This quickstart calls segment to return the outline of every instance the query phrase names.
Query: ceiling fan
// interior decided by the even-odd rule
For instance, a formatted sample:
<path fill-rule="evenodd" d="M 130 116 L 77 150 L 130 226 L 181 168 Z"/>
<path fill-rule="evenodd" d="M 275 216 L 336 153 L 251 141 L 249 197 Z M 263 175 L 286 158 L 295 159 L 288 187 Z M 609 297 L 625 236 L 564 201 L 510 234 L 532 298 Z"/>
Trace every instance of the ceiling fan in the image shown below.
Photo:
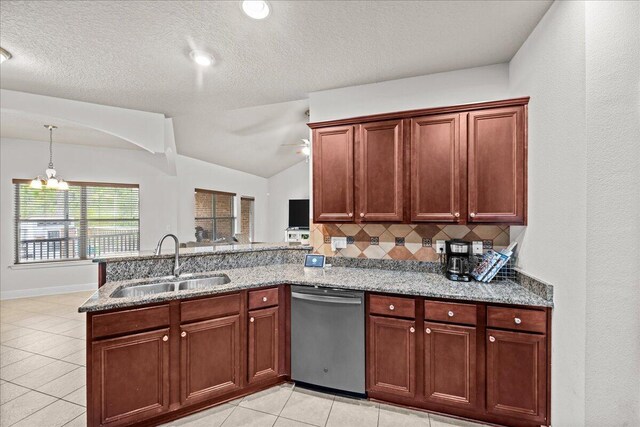
<path fill-rule="evenodd" d="M 292 144 L 283 144 L 280 146 L 285 147 L 300 147 L 300 150 L 297 150 L 296 153 L 305 155 L 308 158 L 311 152 L 310 143 L 309 139 L 303 138 L 305 139 L 301 139 L 302 143 Z"/>

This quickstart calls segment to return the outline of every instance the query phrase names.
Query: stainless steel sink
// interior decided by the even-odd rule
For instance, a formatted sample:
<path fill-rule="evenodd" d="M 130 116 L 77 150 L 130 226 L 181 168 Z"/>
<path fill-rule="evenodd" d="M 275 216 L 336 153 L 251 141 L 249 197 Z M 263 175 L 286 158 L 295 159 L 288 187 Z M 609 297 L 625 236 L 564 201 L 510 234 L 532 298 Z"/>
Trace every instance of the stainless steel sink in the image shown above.
<path fill-rule="evenodd" d="M 173 282 L 166 282 L 132 286 L 119 288 L 111 294 L 111 298 L 118 298 L 139 297 L 162 293 L 201 289 L 209 288 L 230 283 L 230 278 L 226 275 L 218 275 L 210 277 L 192 279 Z"/>
<path fill-rule="evenodd" d="M 173 292 L 175 289 L 175 283 L 153 283 L 155 284 L 139 285 L 133 286 L 120 288 L 111 294 L 111 297 L 116 298 L 134 297 L 138 297 L 147 295 L 163 293 L 168 292 Z"/>
<path fill-rule="evenodd" d="M 185 290 L 202 289 L 230 283 L 230 278 L 226 275 L 217 276 L 206 278 L 190 279 L 192 280 L 183 281 L 178 284 L 178 290 Z"/>

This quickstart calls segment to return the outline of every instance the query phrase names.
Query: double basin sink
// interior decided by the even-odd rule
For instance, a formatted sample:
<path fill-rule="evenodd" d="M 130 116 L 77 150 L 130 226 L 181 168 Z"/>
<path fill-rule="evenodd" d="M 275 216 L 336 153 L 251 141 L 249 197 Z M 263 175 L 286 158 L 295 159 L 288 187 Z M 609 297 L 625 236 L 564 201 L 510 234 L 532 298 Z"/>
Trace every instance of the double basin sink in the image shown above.
<path fill-rule="evenodd" d="M 175 292 L 204 289 L 226 284 L 230 283 L 230 278 L 225 274 L 202 278 L 197 278 L 185 280 L 178 280 L 170 282 L 164 282 L 124 287 L 121 287 L 111 294 L 111 298 L 124 298 L 139 297 L 163 293 Z"/>

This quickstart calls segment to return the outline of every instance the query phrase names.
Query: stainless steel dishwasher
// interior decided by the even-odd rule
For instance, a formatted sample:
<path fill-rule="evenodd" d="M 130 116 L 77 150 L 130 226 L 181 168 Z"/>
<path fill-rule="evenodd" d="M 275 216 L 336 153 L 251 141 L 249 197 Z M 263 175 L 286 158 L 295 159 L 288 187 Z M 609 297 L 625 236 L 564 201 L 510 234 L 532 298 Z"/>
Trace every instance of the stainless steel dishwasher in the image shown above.
<path fill-rule="evenodd" d="M 365 394 L 365 337 L 364 292 L 346 290 L 296 286 L 291 286 L 291 367 L 293 380 L 310 384 L 358 394 Z"/>

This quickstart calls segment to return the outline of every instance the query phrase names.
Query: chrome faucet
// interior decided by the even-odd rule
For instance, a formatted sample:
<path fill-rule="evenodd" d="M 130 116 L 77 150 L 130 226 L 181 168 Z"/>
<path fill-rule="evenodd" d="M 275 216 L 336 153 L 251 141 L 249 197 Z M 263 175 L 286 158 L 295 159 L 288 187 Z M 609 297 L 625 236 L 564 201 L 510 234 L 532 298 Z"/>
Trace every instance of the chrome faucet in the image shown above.
<path fill-rule="evenodd" d="M 181 267 L 179 263 L 179 241 L 176 235 L 170 233 L 163 236 L 158 243 L 155 252 L 156 256 L 160 255 L 162 245 L 164 241 L 167 237 L 172 237 L 175 242 L 175 253 L 173 273 L 175 277 L 179 277 L 180 273 Z"/>

